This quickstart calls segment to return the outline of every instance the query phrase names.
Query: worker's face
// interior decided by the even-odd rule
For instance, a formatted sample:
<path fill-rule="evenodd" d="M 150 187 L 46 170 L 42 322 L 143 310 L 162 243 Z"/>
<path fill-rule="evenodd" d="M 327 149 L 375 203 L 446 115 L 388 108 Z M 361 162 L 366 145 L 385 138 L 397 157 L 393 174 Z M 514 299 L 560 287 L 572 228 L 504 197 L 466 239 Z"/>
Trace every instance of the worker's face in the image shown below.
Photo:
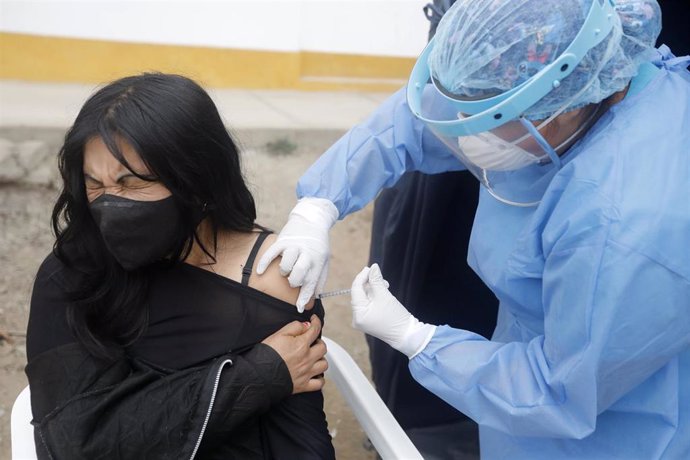
<path fill-rule="evenodd" d="M 135 150 L 126 141 L 118 140 L 118 146 L 131 170 L 118 161 L 109 150 L 101 137 L 94 137 L 87 142 L 84 152 L 83 165 L 84 180 L 87 198 L 90 203 L 103 194 L 107 194 L 140 201 L 155 201 L 163 199 L 172 194 L 160 181 L 149 181 L 136 176 L 133 171 L 144 177 L 151 176 L 151 173 Z"/>
<path fill-rule="evenodd" d="M 599 106 L 594 104 L 561 114 L 544 126 L 539 131 L 547 142 L 560 154 L 564 153 L 578 140 L 585 135 L 595 119 Z M 534 120 L 532 123 L 537 127 L 543 122 Z"/>
<path fill-rule="evenodd" d="M 574 139 L 570 138 L 581 129 L 596 108 L 595 106 L 588 106 L 565 113 L 558 116 L 540 128 L 544 120 L 530 121 L 549 144 L 561 154 L 565 152 L 577 139 L 576 135 Z M 513 143 L 522 149 L 539 157 L 544 155 L 544 151 L 539 145 L 536 140 L 519 121 L 514 120 L 491 130 L 491 133 L 508 143 Z"/>

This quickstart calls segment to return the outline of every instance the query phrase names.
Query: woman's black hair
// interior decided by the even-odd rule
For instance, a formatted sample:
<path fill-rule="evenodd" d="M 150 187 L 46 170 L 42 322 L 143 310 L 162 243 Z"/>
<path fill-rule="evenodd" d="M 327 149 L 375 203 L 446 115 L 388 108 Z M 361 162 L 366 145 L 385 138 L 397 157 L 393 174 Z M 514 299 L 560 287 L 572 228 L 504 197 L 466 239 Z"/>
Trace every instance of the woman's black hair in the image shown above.
<path fill-rule="evenodd" d="M 159 181 L 170 190 L 181 215 L 182 223 L 178 229 L 175 247 L 168 259 L 174 264 L 189 255 L 195 240 L 212 260 L 215 254 L 218 230 L 252 231 L 256 217 L 255 202 L 243 179 L 237 147 L 225 127 L 213 101 L 197 83 L 183 76 L 157 73 L 148 73 L 117 80 L 100 89 L 87 100 L 67 134 L 58 158 L 63 187 L 52 212 L 52 224 L 56 237 L 54 253 L 68 267 L 81 275 L 77 288 L 71 293 L 73 300 L 68 311 L 68 322 L 73 333 L 93 355 L 108 359 L 120 355 L 124 349 L 142 334 L 148 321 L 147 292 L 149 266 L 127 272 L 120 266 L 106 248 L 90 212 L 85 190 L 83 163 L 85 145 L 90 139 L 101 137 L 118 161 L 128 166 L 117 143 L 124 140 L 137 152 L 153 175 L 141 178 Z M 213 236 L 213 248 L 205 248 L 195 230 L 203 217 L 208 217 Z"/>

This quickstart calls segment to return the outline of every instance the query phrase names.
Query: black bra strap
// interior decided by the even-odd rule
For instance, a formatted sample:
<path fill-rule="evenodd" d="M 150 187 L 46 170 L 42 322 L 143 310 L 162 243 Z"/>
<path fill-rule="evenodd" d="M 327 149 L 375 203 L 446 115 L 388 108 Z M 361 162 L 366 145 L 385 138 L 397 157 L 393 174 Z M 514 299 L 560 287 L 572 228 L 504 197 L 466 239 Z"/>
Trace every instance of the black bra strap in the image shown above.
<path fill-rule="evenodd" d="M 259 236 L 255 242 L 253 247 L 244 266 L 242 270 L 242 276 L 241 285 L 248 285 L 249 278 L 252 272 L 252 270 L 257 253 L 266 238 L 271 232 L 267 231 L 259 234 Z"/>

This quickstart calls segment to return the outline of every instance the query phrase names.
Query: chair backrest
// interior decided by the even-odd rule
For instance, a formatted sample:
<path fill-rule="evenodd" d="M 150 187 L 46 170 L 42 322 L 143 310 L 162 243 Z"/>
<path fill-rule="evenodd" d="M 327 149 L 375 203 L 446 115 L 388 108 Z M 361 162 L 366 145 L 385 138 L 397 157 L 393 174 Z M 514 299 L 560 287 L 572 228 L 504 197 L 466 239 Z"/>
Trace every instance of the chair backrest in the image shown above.
<path fill-rule="evenodd" d="M 11 442 L 12 460 L 35 460 L 37 457 L 34 440 L 34 429 L 31 424 L 32 416 L 29 385 L 22 390 L 16 399 L 13 405 L 11 415 Z"/>
<path fill-rule="evenodd" d="M 352 358 L 340 345 L 328 338 L 322 337 L 328 348 L 326 358 L 329 364 L 329 368 L 326 374 L 336 385 L 350 407 L 362 427 L 382 459 L 424 459 L 406 434 L 359 367 Z"/>

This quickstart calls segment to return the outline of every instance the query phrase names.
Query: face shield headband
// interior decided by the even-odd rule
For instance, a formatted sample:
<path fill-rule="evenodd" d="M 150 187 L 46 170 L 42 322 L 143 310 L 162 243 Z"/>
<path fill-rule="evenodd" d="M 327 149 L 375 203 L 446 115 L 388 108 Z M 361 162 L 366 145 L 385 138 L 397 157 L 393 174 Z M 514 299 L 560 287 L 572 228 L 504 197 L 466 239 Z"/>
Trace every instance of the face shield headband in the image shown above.
<path fill-rule="evenodd" d="M 435 44 L 432 40 L 419 58 L 412 73 L 407 89 L 408 104 L 412 112 L 426 124 L 453 152 L 482 183 L 494 197 L 508 204 L 520 206 L 533 206 L 538 204 L 546 187 L 561 165 L 560 156 L 592 121 L 596 111 L 573 133 L 566 139 L 561 138 L 558 146 L 551 146 L 539 131 L 550 123 L 571 105 L 572 100 L 564 101 L 560 109 L 536 126 L 521 115 L 559 85 L 561 80 L 571 73 L 591 48 L 600 43 L 613 30 L 615 13 L 609 0 L 594 0 L 579 32 L 569 46 L 556 60 L 519 86 L 496 96 L 479 100 L 457 100 L 429 82 L 431 74 L 428 63 L 428 57 Z M 589 88 L 587 84 L 573 99 Z"/>
<path fill-rule="evenodd" d="M 618 17 L 614 9 L 612 0 L 593 0 L 586 18 L 578 34 L 560 56 L 528 80 L 516 87 L 493 97 L 479 100 L 461 100 L 455 99 L 439 91 L 456 113 L 467 114 L 462 117 L 449 120 L 436 120 L 424 116 L 422 110 L 422 98 L 431 74 L 427 59 L 435 44 L 435 39 L 431 40 L 418 59 L 412 71 L 407 88 L 407 102 L 414 115 L 426 123 L 435 132 L 442 135 L 456 137 L 472 135 L 491 130 L 519 117 L 528 109 L 554 89 L 560 86 L 560 82 L 573 72 L 588 51 L 600 43 L 610 33 L 614 26 L 614 18 Z"/>

